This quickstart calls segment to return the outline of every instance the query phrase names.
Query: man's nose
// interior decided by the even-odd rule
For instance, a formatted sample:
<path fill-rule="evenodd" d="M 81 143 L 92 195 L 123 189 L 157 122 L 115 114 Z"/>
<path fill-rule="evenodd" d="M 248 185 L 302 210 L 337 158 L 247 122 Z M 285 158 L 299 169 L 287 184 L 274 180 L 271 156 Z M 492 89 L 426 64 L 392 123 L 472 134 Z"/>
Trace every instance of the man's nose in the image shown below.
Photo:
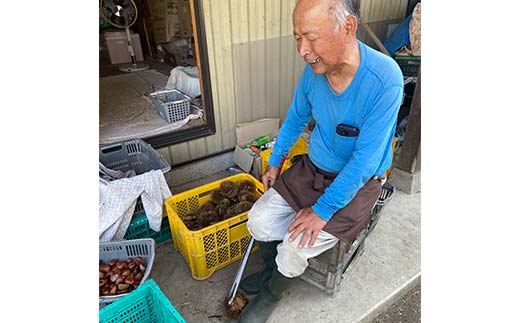
<path fill-rule="evenodd" d="M 304 58 L 305 58 L 306 55 L 310 53 L 310 47 L 308 41 L 307 41 L 304 39 L 302 39 L 298 45 L 298 49 L 299 55 Z"/>

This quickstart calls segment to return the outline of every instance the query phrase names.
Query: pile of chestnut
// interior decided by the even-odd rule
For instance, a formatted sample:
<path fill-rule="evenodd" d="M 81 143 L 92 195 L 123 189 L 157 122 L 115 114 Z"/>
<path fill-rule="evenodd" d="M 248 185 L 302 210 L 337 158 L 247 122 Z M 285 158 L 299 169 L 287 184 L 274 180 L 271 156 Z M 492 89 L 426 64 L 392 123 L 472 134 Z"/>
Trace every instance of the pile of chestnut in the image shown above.
<path fill-rule="evenodd" d="M 210 200 L 205 203 L 196 211 L 188 214 L 182 219 L 187 228 L 192 231 L 196 231 L 213 224 L 230 218 L 241 213 L 248 211 L 256 200 L 256 196 L 255 192 L 256 188 L 254 183 L 248 180 L 244 180 L 237 183 L 227 180 L 221 183 L 219 187 L 211 192 Z"/>
<path fill-rule="evenodd" d="M 133 258 L 129 258 L 124 261 L 120 261 L 113 259 L 105 263 L 100 260 L 99 265 L 99 296 L 110 296 L 124 294 L 130 292 L 138 287 L 144 275 L 146 268 L 146 266 L 141 257 L 137 257 Z"/>

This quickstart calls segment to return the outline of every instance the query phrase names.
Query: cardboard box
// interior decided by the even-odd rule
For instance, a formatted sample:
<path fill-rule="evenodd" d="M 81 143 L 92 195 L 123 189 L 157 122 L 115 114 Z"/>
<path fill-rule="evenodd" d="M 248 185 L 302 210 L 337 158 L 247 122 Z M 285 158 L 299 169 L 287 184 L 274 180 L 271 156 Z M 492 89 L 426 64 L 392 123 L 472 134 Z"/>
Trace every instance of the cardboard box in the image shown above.
<path fill-rule="evenodd" d="M 283 164 L 280 170 L 280 174 L 282 173 L 292 166 L 292 158 L 298 155 L 307 154 L 308 152 L 309 139 L 310 135 L 305 129 L 304 133 L 298 138 L 296 142 L 287 154 L 286 158 L 283 162 Z M 262 167 L 261 171 L 262 175 L 266 170 L 268 165 L 268 160 L 269 160 L 272 149 L 268 149 L 261 152 L 260 155 L 262 159 Z"/>
<path fill-rule="evenodd" d="M 125 31 L 120 32 L 107 32 L 103 33 L 111 64 L 131 63 L 131 57 L 128 49 L 127 42 L 127 36 Z M 140 41 L 139 34 L 135 33 L 131 33 L 132 46 L 134 51 L 135 56 L 137 61 L 143 61 L 143 55 Z"/>
<path fill-rule="evenodd" d="M 262 160 L 260 156 L 256 157 L 252 156 L 244 150 L 245 146 L 257 138 L 266 135 L 273 137 L 278 135 L 280 124 L 280 118 L 266 118 L 247 123 L 237 124 L 236 126 L 237 144 L 234 152 L 233 161 L 243 170 L 248 173 L 250 173 L 257 178 L 260 179 L 262 174 Z"/>

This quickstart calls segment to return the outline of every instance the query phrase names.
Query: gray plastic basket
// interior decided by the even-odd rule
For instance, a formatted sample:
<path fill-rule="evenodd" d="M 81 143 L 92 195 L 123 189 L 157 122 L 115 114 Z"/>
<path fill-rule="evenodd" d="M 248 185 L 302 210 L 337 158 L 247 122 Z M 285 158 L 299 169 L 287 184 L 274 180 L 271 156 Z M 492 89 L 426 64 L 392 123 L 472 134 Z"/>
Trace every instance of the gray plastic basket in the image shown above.
<path fill-rule="evenodd" d="M 133 139 L 126 141 L 100 147 L 99 154 L 99 161 L 108 168 L 125 172 L 133 169 L 137 175 L 153 170 L 160 170 L 165 173 L 171 170 L 171 166 L 166 161 L 164 157 L 142 139 Z"/>
<path fill-rule="evenodd" d="M 165 120 L 169 123 L 171 123 L 186 119 L 190 113 L 190 105 L 191 97 L 176 89 L 171 90 L 167 90 L 154 92 L 149 95 L 153 103 L 155 108 L 164 120 Z"/>
<path fill-rule="evenodd" d="M 392 199 L 394 194 L 395 188 L 391 183 L 385 182 L 379 195 L 376 203 L 373 208 L 371 218 L 369 221 L 368 226 L 369 233 L 373 231 L 381 215 L 380 213 L 385 205 L 387 205 Z"/>
<path fill-rule="evenodd" d="M 389 203 L 392 199 L 394 194 L 395 188 L 391 183 L 385 182 L 385 183 L 382 187 L 381 191 L 379 195 L 373 210 L 373 214 L 379 213 L 384 206 Z"/>
<path fill-rule="evenodd" d="M 113 259 L 120 261 L 124 261 L 129 258 L 141 257 L 146 266 L 146 269 L 142 279 L 139 285 L 143 284 L 148 278 L 151 271 L 155 255 L 155 241 L 151 238 L 146 238 L 142 239 L 138 239 L 122 241 L 102 242 L 99 243 L 99 259 L 105 263 Z M 129 293 L 110 296 L 99 296 L 99 303 L 104 304 L 111 303 L 128 294 Z"/>

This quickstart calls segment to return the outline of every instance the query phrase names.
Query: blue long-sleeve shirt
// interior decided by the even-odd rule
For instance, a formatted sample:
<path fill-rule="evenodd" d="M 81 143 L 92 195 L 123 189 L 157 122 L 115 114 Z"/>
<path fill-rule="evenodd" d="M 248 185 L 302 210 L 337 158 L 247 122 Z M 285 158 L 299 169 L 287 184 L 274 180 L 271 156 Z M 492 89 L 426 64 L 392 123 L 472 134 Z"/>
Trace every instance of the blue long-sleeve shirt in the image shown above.
<path fill-rule="evenodd" d="M 333 91 L 324 75 L 315 74 L 310 66 L 306 66 L 296 88 L 292 102 L 280 131 L 268 164 L 276 167 L 301 134 L 312 116 L 317 124 L 311 133 L 308 156 L 319 169 L 339 174 L 311 209 L 327 222 L 334 213 L 349 203 L 354 197 L 357 191 L 374 175 L 383 175 L 392 163 L 392 142 L 403 93 L 403 75 L 397 63 L 391 58 L 373 49 L 358 41 L 360 52 L 360 65 L 348 88 L 338 95 Z M 359 135 L 355 137 L 340 136 L 335 132 L 338 124 L 345 124 L 359 128 Z"/>

